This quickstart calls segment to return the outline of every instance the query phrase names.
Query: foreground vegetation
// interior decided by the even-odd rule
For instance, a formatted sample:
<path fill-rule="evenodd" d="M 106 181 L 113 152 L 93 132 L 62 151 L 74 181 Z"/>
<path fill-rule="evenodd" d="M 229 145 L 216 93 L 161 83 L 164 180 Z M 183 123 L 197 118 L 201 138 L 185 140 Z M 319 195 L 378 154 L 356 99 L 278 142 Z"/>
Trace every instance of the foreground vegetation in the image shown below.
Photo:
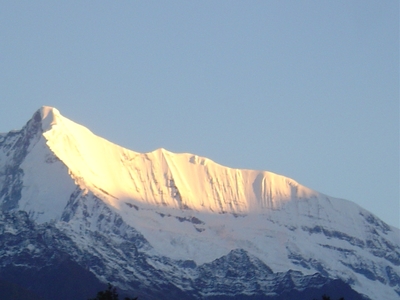
<path fill-rule="evenodd" d="M 108 282 L 108 286 L 106 290 L 98 292 L 96 297 L 88 299 L 89 300 L 119 300 L 119 295 L 118 295 L 116 287 L 115 287 L 109 283 Z M 323 295 L 321 299 L 322 300 L 334 300 L 329 297 L 330 296 L 324 295 Z M 136 297 L 134 298 L 126 297 L 122 300 L 138 300 L 138 298 Z M 336 300 L 346 300 L 342 297 L 338 299 Z M 319 300 L 317 299 L 312 299 L 315 300 Z"/>
<path fill-rule="evenodd" d="M 103 291 L 98 292 L 96 297 L 88 299 L 89 300 L 119 300 L 119 296 L 115 287 L 109 283 L 107 289 Z M 135 297 L 136 298 L 125 297 L 124 300 L 136 300 L 139 298 Z"/>
<path fill-rule="evenodd" d="M 324 300 L 331 300 L 331 298 L 329 296 L 325 295 L 323 295 L 321 299 Z M 337 300 L 346 300 L 342 297 Z M 312 300 L 316 300 L 318 299 L 314 299 Z"/>

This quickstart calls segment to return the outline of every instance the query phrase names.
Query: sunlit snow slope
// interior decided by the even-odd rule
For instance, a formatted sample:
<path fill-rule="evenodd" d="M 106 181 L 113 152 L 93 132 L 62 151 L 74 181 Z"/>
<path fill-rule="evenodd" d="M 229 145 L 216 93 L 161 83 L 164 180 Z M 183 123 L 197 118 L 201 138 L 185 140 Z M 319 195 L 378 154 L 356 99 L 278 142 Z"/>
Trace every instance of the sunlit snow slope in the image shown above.
<path fill-rule="evenodd" d="M 166 206 L 173 208 L 188 208 L 193 210 L 220 213 L 239 213 L 260 212 L 266 209 L 277 208 L 283 203 L 301 198 L 310 198 L 319 194 L 290 179 L 268 172 L 233 169 L 222 166 L 208 159 L 187 153 L 177 154 L 161 149 L 148 153 L 139 153 L 125 149 L 95 135 L 86 128 L 63 117 L 56 109 L 49 107 L 42 107 L 41 112 L 43 120 L 43 130 L 47 144 L 54 153 L 69 169 L 72 177 L 82 188 L 107 194 L 111 205 L 117 208 L 121 205 L 121 200 L 132 200 L 151 205 Z"/>

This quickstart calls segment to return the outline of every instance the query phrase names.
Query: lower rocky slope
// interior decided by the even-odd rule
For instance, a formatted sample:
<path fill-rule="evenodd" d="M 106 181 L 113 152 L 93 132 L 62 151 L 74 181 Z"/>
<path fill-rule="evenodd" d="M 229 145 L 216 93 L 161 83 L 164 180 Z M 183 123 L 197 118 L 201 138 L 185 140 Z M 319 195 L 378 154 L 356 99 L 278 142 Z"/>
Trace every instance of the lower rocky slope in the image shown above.
<path fill-rule="evenodd" d="M 42 299 L 86 299 L 104 287 L 99 279 L 105 279 L 120 287 L 123 292 L 136 295 L 143 299 L 289 299 L 311 299 L 325 294 L 357 300 L 366 299 L 351 289 L 349 285 L 340 280 L 332 280 L 318 273 L 307 275 L 292 270 L 275 273 L 260 260 L 241 249 L 234 250 L 219 259 L 198 266 L 194 261 L 176 261 L 166 257 L 149 255 L 143 250 L 149 246 L 139 237 L 122 239 L 118 242 L 99 232 L 91 232 L 84 238 L 92 241 L 84 247 L 76 243 L 55 224 L 45 224 L 39 225 L 30 220 L 26 213 L 20 212 L 0 213 L 0 278 L 30 291 Z"/>

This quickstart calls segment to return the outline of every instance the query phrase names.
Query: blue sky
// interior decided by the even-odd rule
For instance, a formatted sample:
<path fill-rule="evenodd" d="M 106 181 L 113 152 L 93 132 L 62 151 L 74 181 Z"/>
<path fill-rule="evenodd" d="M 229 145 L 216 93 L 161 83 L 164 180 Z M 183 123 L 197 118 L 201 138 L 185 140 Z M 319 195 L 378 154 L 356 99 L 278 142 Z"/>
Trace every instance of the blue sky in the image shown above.
<path fill-rule="evenodd" d="M 223 165 L 235 168 L 267 170 L 293 178 L 300 183 L 325 194 L 354 201 L 392 225 L 400 228 L 399 179 L 399 1 L 68 1 L 1 1 L 0 20 L 0 100 L 3 105 L 0 111 L 0 132 L 21 128 L 37 109 L 44 105 L 55 106 L 65 116 L 87 127 L 100 136 L 135 151 L 146 152 L 162 147 L 174 152 L 188 152 L 207 157 Z"/>

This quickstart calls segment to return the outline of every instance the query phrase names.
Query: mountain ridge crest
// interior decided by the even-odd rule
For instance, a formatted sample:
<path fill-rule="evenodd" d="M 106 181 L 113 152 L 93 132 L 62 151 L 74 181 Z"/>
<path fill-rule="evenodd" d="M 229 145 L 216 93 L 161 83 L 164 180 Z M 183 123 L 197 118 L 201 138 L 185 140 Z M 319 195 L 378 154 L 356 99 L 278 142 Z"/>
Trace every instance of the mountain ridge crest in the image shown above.
<path fill-rule="evenodd" d="M 41 109 L 43 135 L 47 145 L 57 158 L 61 160 L 67 167 L 72 178 L 84 189 L 99 191 L 100 189 L 107 194 L 119 199 L 130 199 L 148 204 L 166 206 L 180 209 L 185 208 L 216 213 L 252 213 L 261 212 L 267 209 L 275 209 L 290 201 L 313 197 L 320 198 L 321 194 L 299 184 L 292 179 L 266 171 L 260 171 L 240 169 L 234 169 L 220 165 L 210 159 L 187 153 L 172 153 L 162 148 L 146 153 L 139 153 L 114 144 L 94 134 L 88 129 L 62 116 L 57 109 L 44 105 Z M 118 206 L 113 199 L 113 205 Z"/>

